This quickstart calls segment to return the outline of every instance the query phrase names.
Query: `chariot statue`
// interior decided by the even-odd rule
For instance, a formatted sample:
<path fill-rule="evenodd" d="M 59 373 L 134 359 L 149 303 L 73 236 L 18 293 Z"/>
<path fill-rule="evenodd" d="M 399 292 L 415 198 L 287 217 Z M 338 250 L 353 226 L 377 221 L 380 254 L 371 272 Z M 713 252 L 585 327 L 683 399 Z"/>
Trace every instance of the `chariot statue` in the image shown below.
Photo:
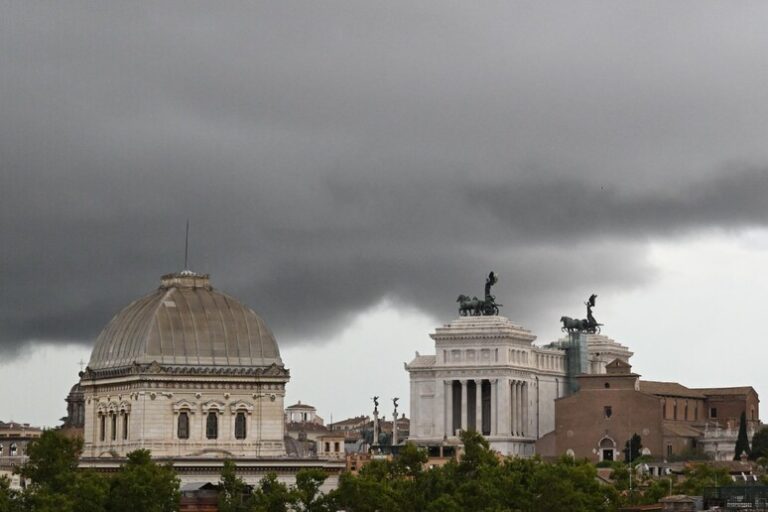
<path fill-rule="evenodd" d="M 584 303 L 587 309 L 587 319 L 581 319 L 573 318 L 566 316 L 562 316 L 560 320 L 563 325 L 561 329 L 565 332 L 571 333 L 578 332 L 584 332 L 594 334 L 600 332 L 600 328 L 603 324 L 598 323 L 592 313 L 592 308 L 596 306 L 597 294 L 592 294 L 586 302 Z"/>
<path fill-rule="evenodd" d="M 499 314 L 499 308 L 503 305 L 495 303 L 495 296 L 491 294 L 491 287 L 498 282 L 498 275 L 491 271 L 486 280 L 485 287 L 485 295 L 484 299 L 479 299 L 475 296 L 471 297 L 467 295 L 462 294 L 458 296 L 457 301 L 459 304 L 459 312 L 460 316 L 487 316 Z"/>

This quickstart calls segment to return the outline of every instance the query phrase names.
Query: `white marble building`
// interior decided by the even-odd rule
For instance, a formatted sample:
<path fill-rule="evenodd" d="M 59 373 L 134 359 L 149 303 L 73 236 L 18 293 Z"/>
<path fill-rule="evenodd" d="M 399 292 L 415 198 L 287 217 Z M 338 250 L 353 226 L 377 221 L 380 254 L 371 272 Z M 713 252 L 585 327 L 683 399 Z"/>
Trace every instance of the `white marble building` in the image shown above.
<path fill-rule="evenodd" d="M 536 439 L 554 429 L 554 400 L 569 393 L 569 379 L 568 338 L 542 347 L 533 344 L 536 335 L 502 316 L 468 316 L 457 319 L 435 331 L 431 336 L 435 342 L 435 355 L 418 355 L 404 367 L 410 374 L 411 394 L 411 441 L 424 445 L 437 445 L 452 440 L 461 430 L 474 429 L 482 433 L 494 449 L 504 454 L 528 456 L 533 454 Z M 632 354 L 627 348 L 602 335 L 582 334 L 580 340 L 588 352 L 581 358 L 576 350 L 571 356 L 583 360 L 578 366 L 584 373 L 605 373 L 604 361 L 618 358 L 628 361 Z"/>

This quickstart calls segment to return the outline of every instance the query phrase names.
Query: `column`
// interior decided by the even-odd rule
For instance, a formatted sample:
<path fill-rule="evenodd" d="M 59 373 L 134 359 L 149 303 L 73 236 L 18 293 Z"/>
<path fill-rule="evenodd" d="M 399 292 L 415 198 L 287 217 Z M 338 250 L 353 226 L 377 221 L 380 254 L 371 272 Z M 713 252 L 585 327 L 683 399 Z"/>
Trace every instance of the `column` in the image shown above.
<path fill-rule="evenodd" d="M 510 384 L 511 388 L 511 404 L 510 408 L 511 422 L 511 434 L 516 434 L 517 410 L 517 390 L 516 381 L 512 380 Z"/>
<path fill-rule="evenodd" d="M 528 383 L 524 381 L 522 389 L 522 398 L 523 396 L 522 405 L 522 427 L 521 431 L 522 435 L 526 435 L 529 429 L 528 426 L 528 412 L 529 408 L 528 397 Z"/>
<path fill-rule="evenodd" d="M 515 433 L 519 436 L 521 431 L 522 417 L 521 419 L 522 403 L 521 382 L 516 380 L 515 385 L 516 404 L 515 411 Z"/>
<path fill-rule="evenodd" d="M 444 434 L 448 436 L 454 436 L 453 427 L 453 381 L 451 380 L 444 381 L 445 401 L 445 413 Z"/>
<path fill-rule="evenodd" d="M 490 420 L 491 430 L 490 435 L 493 436 L 497 435 L 497 419 L 498 415 L 497 392 L 497 387 L 498 379 L 491 379 L 490 382 L 491 404 L 490 411 Z"/>
<path fill-rule="evenodd" d="M 478 433 L 482 433 L 482 379 L 475 379 L 476 391 L 475 425 L 475 429 Z"/>
<path fill-rule="evenodd" d="M 468 404 L 467 395 L 467 380 L 462 378 L 461 383 L 461 429 L 465 431 L 467 428 L 467 420 L 468 422 L 467 414 Z"/>

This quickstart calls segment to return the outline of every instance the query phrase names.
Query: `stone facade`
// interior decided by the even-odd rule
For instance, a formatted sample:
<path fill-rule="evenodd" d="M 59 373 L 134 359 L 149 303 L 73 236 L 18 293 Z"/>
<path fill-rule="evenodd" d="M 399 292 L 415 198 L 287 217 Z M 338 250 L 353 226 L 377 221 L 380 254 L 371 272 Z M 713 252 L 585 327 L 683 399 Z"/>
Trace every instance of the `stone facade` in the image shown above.
<path fill-rule="evenodd" d="M 575 335 L 574 340 L 556 342 L 543 347 L 534 345 L 535 334 L 501 316 L 469 316 L 460 318 L 438 329 L 431 336 L 435 342 L 435 355 L 418 355 L 404 367 L 410 373 L 411 395 L 411 424 L 410 440 L 422 445 L 436 445 L 455 438 L 461 430 L 474 429 L 486 436 L 492 448 L 504 454 L 528 456 L 533 454 L 536 440 L 543 434 L 554 429 L 554 400 L 569 393 L 568 378 L 574 364 L 577 373 L 588 371 L 587 362 L 592 360 L 595 370 L 604 371 L 599 354 L 612 351 L 628 360 L 633 353 L 605 336 L 590 334 Z M 582 347 L 583 354 L 572 348 L 577 344 Z"/>
<path fill-rule="evenodd" d="M 283 400 L 288 372 L 276 366 L 249 374 L 198 371 L 194 376 L 156 365 L 137 365 L 119 374 L 108 377 L 90 369 L 83 374 L 81 384 L 85 392 L 84 457 L 103 457 L 124 456 L 131 451 L 142 448 L 150 449 L 155 457 L 217 456 L 222 457 L 279 456 L 285 453 L 284 443 Z M 244 428 L 236 433 L 236 424 L 239 420 Z"/>

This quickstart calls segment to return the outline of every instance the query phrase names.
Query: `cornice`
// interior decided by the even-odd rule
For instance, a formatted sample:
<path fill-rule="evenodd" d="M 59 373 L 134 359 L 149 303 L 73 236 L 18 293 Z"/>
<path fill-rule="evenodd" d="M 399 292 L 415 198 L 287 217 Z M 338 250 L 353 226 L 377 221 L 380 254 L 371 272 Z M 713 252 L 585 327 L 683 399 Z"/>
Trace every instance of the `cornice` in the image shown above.
<path fill-rule="evenodd" d="M 131 365 L 116 368 L 94 369 L 87 367 L 80 377 L 83 382 L 130 376 L 146 377 L 151 376 L 181 376 L 185 377 L 198 376 L 205 377 L 214 376 L 237 377 L 263 377 L 290 378 L 290 371 L 285 368 L 274 363 L 267 367 L 219 366 L 196 366 L 162 365 L 154 360 L 152 363 L 146 364 L 135 363 Z"/>

